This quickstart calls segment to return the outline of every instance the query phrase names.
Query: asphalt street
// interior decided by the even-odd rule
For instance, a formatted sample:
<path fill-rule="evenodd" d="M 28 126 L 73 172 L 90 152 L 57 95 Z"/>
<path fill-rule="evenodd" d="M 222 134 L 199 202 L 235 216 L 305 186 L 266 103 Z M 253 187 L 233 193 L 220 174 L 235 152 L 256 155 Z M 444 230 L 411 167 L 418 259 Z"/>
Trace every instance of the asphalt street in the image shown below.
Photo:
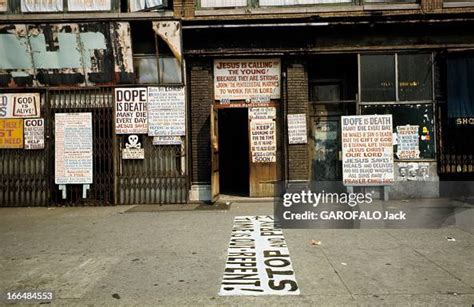
<path fill-rule="evenodd" d="M 55 295 L 52 305 L 182 305 L 258 305 L 367 306 L 471 306 L 474 302 L 474 232 L 472 228 L 452 226 L 435 229 L 290 229 L 284 231 L 301 295 L 296 296 L 230 297 L 218 297 L 234 216 L 273 214 L 273 204 L 269 202 L 233 203 L 228 210 L 157 210 L 126 212 L 134 206 L 101 207 L 0 208 L 0 292 L 19 290 L 52 290 Z"/>

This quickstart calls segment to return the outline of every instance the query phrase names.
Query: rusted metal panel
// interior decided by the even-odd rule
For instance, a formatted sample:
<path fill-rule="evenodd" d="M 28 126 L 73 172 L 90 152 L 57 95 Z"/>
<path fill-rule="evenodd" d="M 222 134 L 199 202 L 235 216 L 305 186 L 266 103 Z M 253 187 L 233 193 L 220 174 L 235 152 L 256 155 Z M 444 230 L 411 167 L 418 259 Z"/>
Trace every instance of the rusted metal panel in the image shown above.
<path fill-rule="evenodd" d="M 106 85 L 133 81 L 133 64 L 132 60 L 129 23 L 116 23 L 52 24 L 28 25 L 8 25 L 0 26 L 0 53 L 5 56 L 0 57 L 0 87 L 60 86 L 83 86 Z"/>
<path fill-rule="evenodd" d="M 153 22 L 153 29 L 157 35 L 158 35 L 166 42 L 176 58 L 182 64 L 182 52 L 181 25 L 179 21 L 160 21 L 158 22 Z"/>

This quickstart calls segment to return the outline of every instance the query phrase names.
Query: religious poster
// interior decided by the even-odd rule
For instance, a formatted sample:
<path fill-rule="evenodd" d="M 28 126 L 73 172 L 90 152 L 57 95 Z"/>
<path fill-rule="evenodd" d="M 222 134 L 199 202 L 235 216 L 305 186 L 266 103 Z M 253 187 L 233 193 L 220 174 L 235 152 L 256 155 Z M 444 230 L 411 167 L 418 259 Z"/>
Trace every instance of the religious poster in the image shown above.
<path fill-rule="evenodd" d="M 289 144 L 307 144 L 307 131 L 306 118 L 306 114 L 302 114 L 288 114 L 287 119 L 288 117 L 288 136 Z"/>
<path fill-rule="evenodd" d="M 89 184 L 93 183 L 93 153 L 92 130 L 92 113 L 55 113 L 55 184 Z"/>
<path fill-rule="evenodd" d="M 404 126 L 397 126 L 396 129 L 397 143 L 397 147 L 396 156 L 400 159 L 417 159 L 420 157 L 419 142 L 420 137 L 419 136 L 419 125 L 406 125 Z"/>
<path fill-rule="evenodd" d="M 7 94 L 0 94 L 0 118 L 35 118 L 40 116 L 40 93 L 9 93 Z"/>
<path fill-rule="evenodd" d="M 385 185 L 392 184 L 394 180 L 393 144 L 392 123 L 392 115 L 363 115 L 359 116 L 341 116 L 342 128 L 341 132 L 342 137 L 343 173 L 343 180 L 344 184 L 349 186 L 358 185 L 366 186 L 377 185 Z"/>
<path fill-rule="evenodd" d="M 252 162 L 257 163 L 265 163 L 276 162 L 276 136 L 275 121 L 271 120 L 252 120 L 250 123 L 250 138 Z"/>
<path fill-rule="evenodd" d="M 37 119 L 24 119 L 24 149 L 30 150 L 39 149 L 44 149 L 45 145 L 45 140 L 44 136 L 45 134 L 44 118 L 39 118 Z"/>
<path fill-rule="evenodd" d="M 184 87 L 148 87 L 148 135 L 153 136 L 180 136 L 185 135 L 186 123 L 186 115 L 185 92 Z"/>
<path fill-rule="evenodd" d="M 16 149 L 23 148 L 23 119 L 0 119 L 0 149 Z"/>
<path fill-rule="evenodd" d="M 215 99 L 223 103 L 227 103 L 233 100 L 244 100 L 248 102 L 268 102 L 272 99 L 279 99 L 280 95 L 281 79 L 280 80 L 281 71 L 280 59 L 222 59 L 214 61 L 214 87 Z"/>

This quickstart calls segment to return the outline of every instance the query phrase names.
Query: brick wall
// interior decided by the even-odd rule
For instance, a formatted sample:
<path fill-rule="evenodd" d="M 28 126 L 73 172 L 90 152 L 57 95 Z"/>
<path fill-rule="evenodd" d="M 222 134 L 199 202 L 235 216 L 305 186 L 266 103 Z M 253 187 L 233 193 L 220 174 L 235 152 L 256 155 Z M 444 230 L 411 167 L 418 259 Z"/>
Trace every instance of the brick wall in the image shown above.
<path fill-rule="evenodd" d="M 308 114 L 308 79 L 306 70 L 304 66 L 300 64 L 292 64 L 287 69 L 287 106 L 288 114 L 292 114 L 303 113 Z M 297 144 L 293 145 L 288 145 L 288 181 L 299 180 L 309 180 L 310 173 L 309 170 L 309 156 L 307 144 Z"/>
<path fill-rule="evenodd" d="M 175 0 L 173 1 L 173 5 L 174 13 L 175 17 L 193 17 L 194 15 L 195 7 L 194 0 Z"/>
<path fill-rule="evenodd" d="M 210 182 L 210 107 L 212 103 L 212 77 L 210 64 L 200 63 L 190 65 L 189 75 L 190 95 L 190 113 L 191 118 L 190 123 L 191 155 L 191 182 Z"/>

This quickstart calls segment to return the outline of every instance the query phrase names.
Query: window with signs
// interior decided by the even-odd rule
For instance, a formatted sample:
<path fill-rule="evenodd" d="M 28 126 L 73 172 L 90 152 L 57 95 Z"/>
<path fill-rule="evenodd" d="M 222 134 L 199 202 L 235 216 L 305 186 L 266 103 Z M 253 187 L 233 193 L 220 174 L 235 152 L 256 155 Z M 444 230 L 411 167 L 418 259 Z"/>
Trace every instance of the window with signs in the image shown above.
<path fill-rule="evenodd" d="M 433 57 L 431 53 L 396 53 L 389 54 L 360 55 L 360 112 L 365 115 L 378 114 L 391 114 L 393 118 L 393 130 L 396 142 L 394 149 L 395 159 L 402 160 L 435 159 L 434 105 L 433 88 Z"/>
<path fill-rule="evenodd" d="M 182 69 L 181 64 L 176 58 L 165 41 L 158 36 L 156 34 L 152 27 L 152 22 L 134 22 L 131 24 L 132 34 L 132 47 L 134 63 L 134 70 L 136 78 L 136 82 L 142 84 L 182 84 Z"/>
<path fill-rule="evenodd" d="M 360 55 L 360 102 L 386 102 L 409 101 L 433 101 L 433 83 L 432 66 L 433 62 L 431 53 L 424 54 L 382 54 Z"/>
<path fill-rule="evenodd" d="M 118 10 L 120 4 L 120 0 L 50 0 L 46 1 L 42 0 L 22 0 L 13 2 L 12 10 L 16 11 L 19 6 L 19 12 L 26 13 L 39 13 L 70 12 L 90 12 L 113 11 Z M 2 8 L 2 2 L 9 2 L 5 0 L 0 0 L 0 12 Z"/>
<path fill-rule="evenodd" d="M 289 6 L 302 5 L 323 4 L 347 3 L 351 3 L 354 1 L 352 0 L 259 0 L 260 7 L 261 6 Z"/>

